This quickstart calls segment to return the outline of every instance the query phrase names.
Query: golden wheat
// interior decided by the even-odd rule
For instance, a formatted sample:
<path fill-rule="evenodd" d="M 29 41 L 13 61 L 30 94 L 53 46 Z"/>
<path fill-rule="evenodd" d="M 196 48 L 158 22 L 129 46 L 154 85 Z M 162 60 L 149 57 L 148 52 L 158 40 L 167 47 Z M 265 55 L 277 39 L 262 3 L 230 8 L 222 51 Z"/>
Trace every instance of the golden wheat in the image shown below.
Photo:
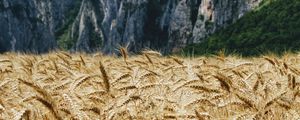
<path fill-rule="evenodd" d="M 300 60 L 300 55 L 287 55 L 281 58 L 277 58 L 273 56 L 266 56 L 254 58 L 241 58 L 234 56 L 226 56 L 221 53 L 217 56 L 209 57 L 188 58 L 170 57 L 163 57 L 161 53 L 154 51 L 141 51 L 142 55 L 129 55 L 126 49 L 121 47 L 120 50 L 122 57 L 110 56 L 106 56 L 99 53 L 92 55 L 81 53 L 72 54 L 65 52 L 61 52 L 38 55 L 32 55 L 9 53 L 0 55 L 0 120 L 5 119 L 31 119 L 35 120 L 48 119 L 80 119 L 84 120 L 89 119 L 109 120 L 130 119 L 197 119 L 201 120 L 214 119 L 292 119 L 300 119 Z"/>

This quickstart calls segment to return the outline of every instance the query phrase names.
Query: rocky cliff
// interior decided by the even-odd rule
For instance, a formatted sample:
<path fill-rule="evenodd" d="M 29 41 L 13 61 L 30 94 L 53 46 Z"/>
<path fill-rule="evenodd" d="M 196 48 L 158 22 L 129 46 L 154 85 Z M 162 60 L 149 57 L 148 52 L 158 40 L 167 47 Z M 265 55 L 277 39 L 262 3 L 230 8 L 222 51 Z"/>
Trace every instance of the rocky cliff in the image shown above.
<path fill-rule="evenodd" d="M 107 53 L 113 53 L 120 46 L 128 46 L 129 50 L 135 52 L 145 48 L 149 48 L 159 50 L 166 53 L 178 51 L 187 44 L 200 42 L 213 32 L 234 22 L 259 4 L 262 0 L 62 0 L 0 0 L 0 51 L 27 51 L 44 52 L 58 47 L 79 51 L 84 51 L 91 52 L 97 50 L 101 50 Z"/>
<path fill-rule="evenodd" d="M 0 27 L 1 25 L 0 34 L 0 51 L 24 51 L 37 52 L 42 53 L 40 52 L 45 52 L 56 47 L 56 42 L 54 33 L 60 26 L 64 24 L 64 13 L 67 9 L 71 7 L 72 1 L 50 0 L 0 0 Z"/>

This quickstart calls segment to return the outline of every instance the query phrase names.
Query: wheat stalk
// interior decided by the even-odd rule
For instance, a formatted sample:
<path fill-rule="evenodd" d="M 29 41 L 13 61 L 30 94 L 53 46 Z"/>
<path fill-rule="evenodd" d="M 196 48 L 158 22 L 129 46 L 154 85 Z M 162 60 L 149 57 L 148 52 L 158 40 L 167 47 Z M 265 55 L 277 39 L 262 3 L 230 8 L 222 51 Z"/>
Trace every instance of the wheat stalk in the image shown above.
<path fill-rule="evenodd" d="M 153 62 L 149 55 L 148 54 L 144 54 L 148 61 L 152 64 L 153 64 Z"/>
<path fill-rule="evenodd" d="M 156 56 L 162 56 L 162 54 L 160 52 L 148 50 L 147 51 L 143 51 L 140 53 L 145 54 Z"/>
<path fill-rule="evenodd" d="M 100 70 L 103 78 L 104 86 L 107 92 L 111 91 L 110 90 L 110 84 L 108 76 L 104 67 L 102 63 L 103 62 L 99 62 L 100 66 Z"/>
<path fill-rule="evenodd" d="M 205 120 L 205 117 L 200 114 L 197 110 L 193 110 L 195 111 L 195 114 L 198 120 Z"/>
<path fill-rule="evenodd" d="M 127 61 L 128 57 L 127 48 L 121 47 L 120 48 L 120 52 L 123 57 L 124 60 L 126 64 L 128 64 Z"/>
<path fill-rule="evenodd" d="M 175 57 L 171 57 L 174 61 L 180 65 L 183 65 L 184 61 L 181 60 Z"/>
<path fill-rule="evenodd" d="M 86 63 L 81 55 L 80 54 L 80 59 L 84 67 L 85 65 L 86 67 Z"/>
<path fill-rule="evenodd" d="M 186 87 L 192 88 L 197 90 L 201 90 L 207 92 L 221 93 L 220 92 L 220 91 L 216 89 L 213 89 L 206 87 L 198 85 L 191 85 Z"/>
<path fill-rule="evenodd" d="M 275 61 L 270 58 L 266 56 L 262 57 L 274 66 L 276 66 L 276 65 Z"/>
<path fill-rule="evenodd" d="M 244 97 L 239 94 L 236 94 L 237 97 L 242 101 L 248 105 L 248 106 L 257 110 L 257 109 L 254 102 L 248 98 Z"/>
<path fill-rule="evenodd" d="M 266 56 L 267 57 L 243 58 L 232 56 L 227 56 L 223 58 L 210 57 L 188 58 L 173 58 L 159 57 L 161 53 L 150 51 L 143 51 L 141 55 L 131 56 L 124 50 L 121 60 L 118 56 L 95 55 L 90 56 L 83 53 L 54 53 L 38 55 L 16 54 L 12 53 L 0 55 L 0 119 L 95 119 L 165 119 L 169 118 L 180 119 L 296 119 L 298 116 L 297 112 L 300 93 L 298 80 L 300 73 L 298 69 L 299 65 L 300 56 L 292 56 L 281 58 Z M 78 60 L 71 59 L 73 56 L 77 56 Z M 188 61 L 186 66 L 184 61 Z M 252 76 L 256 74 L 256 78 Z M 269 67 L 269 62 L 272 67 Z"/>
<path fill-rule="evenodd" d="M 215 75 L 214 76 L 221 84 L 221 86 L 222 88 L 230 93 L 231 91 L 231 82 L 229 78 L 220 73 L 218 73 Z"/>
<path fill-rule="evenodd" d="M 29 120 L 29 114 L 32 112 L 29 110 L 22 110 L 19 112 L 15 113 L 14 117 L 15 115 L 14 120 L 21 120 L 22 119 Z"/>
<path fill-rule="evenodd" d="M 123 75 L 116 79 L 112 84 L 116 83 L 123 79 L 125 79 L 131 77 L 131 75 L 127 73 Z"/>
<path fill-rule="evenodd" d="M 36 85 L 33 83 L 26 81 L 25 81 L 21 79 L 17 79 L 26 85 L 32 87 L 34 89 L 43 96 L 43 98 L 39 97 L 36 97 L 36 99 L 42 103 L 52 112 L 56 119 L 62 120 L 61 119 L 63 118 L 58 111 L 57 106 L 55 102 L 49 93 L 40 87 Z"/>
<path fill-rule="evenodd" d="M 88 76 L 81 77 L 79 78 L 81 79 L 77 80 L 74 81 L 72 86 L 70 90 L 73 91 L 75 89 L 84 82 L 92 78 L 97 77 L 101 77 L 97 75 L 90 75 Z"/>

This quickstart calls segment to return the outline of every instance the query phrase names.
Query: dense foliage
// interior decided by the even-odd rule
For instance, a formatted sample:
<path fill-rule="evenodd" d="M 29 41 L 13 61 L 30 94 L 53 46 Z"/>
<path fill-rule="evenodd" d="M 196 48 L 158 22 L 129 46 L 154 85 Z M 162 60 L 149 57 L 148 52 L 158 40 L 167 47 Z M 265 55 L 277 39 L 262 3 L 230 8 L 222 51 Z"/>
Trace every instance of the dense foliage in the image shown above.
<path fill-rule="evenodd" d="M 280 55 L 286 51 L 290 51 L 294 52 L 300 50 L 300 0 L 275 0 L 277 1 L 272 1 L 267 4 L 263 4 L 258 9 L 248 13 L 234 24 L 228 27 L 218 31 L 206 40 L 199 44 L 190 45 L 184 49 L 185 53 L 190 53 L 192 52 L 197 55 L 212 54 L 217 53 L 222 50 L 225 50 L 227 54 L 236 53 L 245 56 L 250 56 L 259 55 L 271 52 L 275 53 Z"/>
<path fill-rule="evenodd" d="M 71 49 L 74 46 L 76 42 L 77 41 L 73 39 L 69 36 L 71 36 L 72 23 L 74 22 L 79 11 L 80 10 L 81 0 L 77 0 L 74 2 L 76 2 L 73 7 L 74 8 L 69 11 L 67 11 L 66 16 L 65 24 L 55 33 L 55 36 L 57 40 L 59 48 L 65 50 Z"/>

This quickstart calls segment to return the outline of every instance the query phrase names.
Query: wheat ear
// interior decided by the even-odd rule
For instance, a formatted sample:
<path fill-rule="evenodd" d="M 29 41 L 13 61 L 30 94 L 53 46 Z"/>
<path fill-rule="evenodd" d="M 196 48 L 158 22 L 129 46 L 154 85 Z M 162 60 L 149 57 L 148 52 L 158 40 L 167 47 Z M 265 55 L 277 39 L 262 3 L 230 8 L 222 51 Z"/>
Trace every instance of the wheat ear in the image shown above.
<path fill-rule="evenodd" d="M 100 70 L 103 77 L 104 86 L 107 92 L 111 91 L 110 90 L 110 85 L 108 76 L 104 66 L 103 65 L 101 61 L 100 63 Z"/>
<path fill-rule="evenodd" d="M 127 65 L 128 63 L 127 62 L 128 54 L 126 48 L 122 47 L 120 49 L 121 56 L 122 55 L 124 60 Z"/>

